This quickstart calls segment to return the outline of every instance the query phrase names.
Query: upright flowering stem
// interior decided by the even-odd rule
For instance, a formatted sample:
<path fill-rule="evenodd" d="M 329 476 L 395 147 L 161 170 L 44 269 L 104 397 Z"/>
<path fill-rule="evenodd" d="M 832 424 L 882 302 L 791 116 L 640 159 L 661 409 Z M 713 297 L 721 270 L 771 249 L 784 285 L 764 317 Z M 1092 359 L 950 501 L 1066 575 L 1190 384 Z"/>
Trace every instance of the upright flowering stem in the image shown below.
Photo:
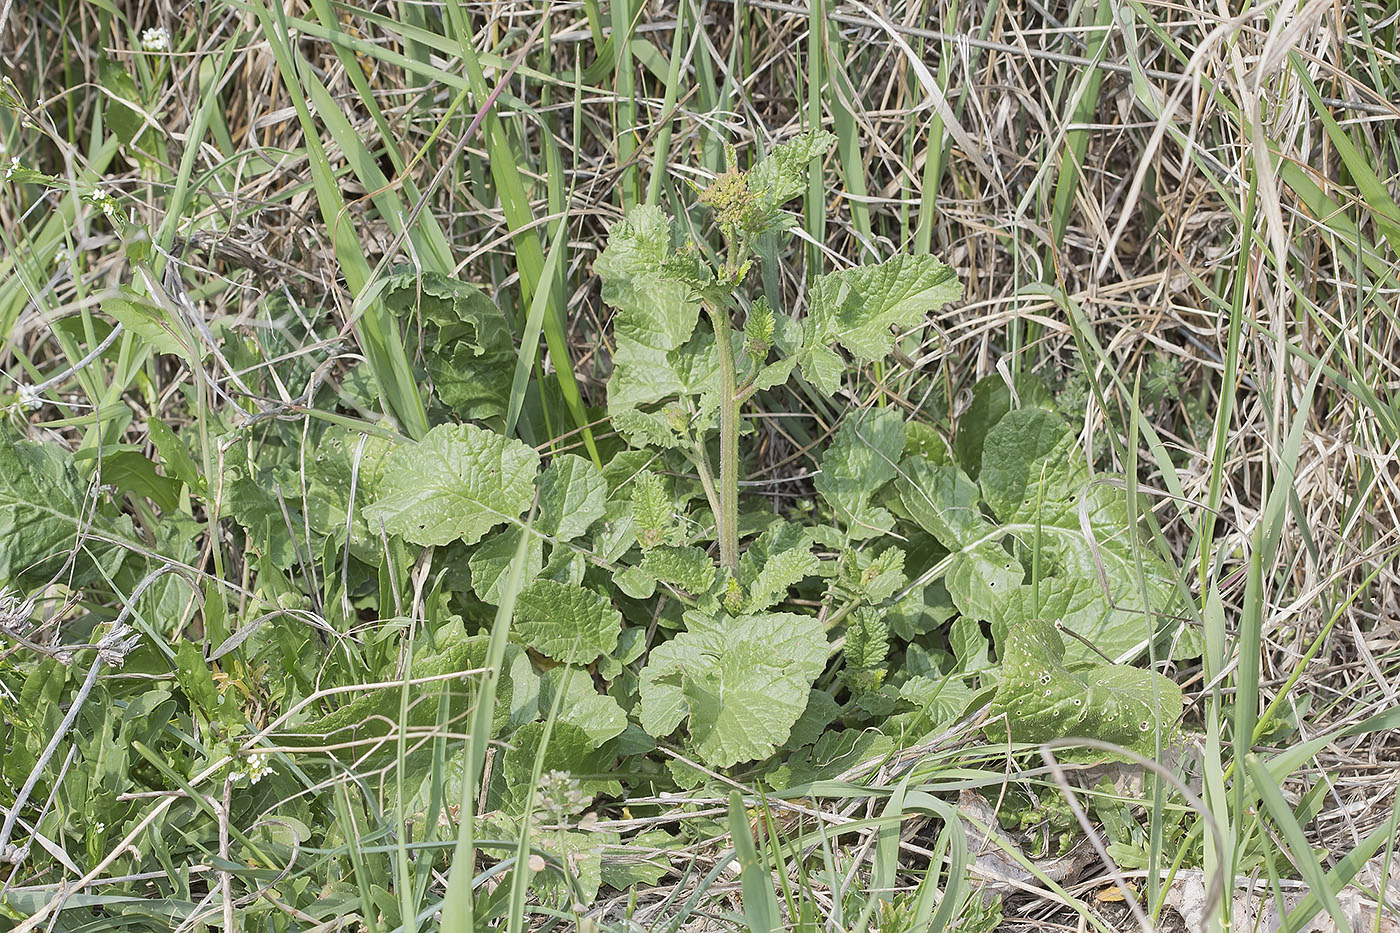
<path fill-rule="evenodd" d="M 724 310 L 707 306 L 715 334 L 720 378 L 720 448 L 719 513 L 715 516 L 721 566 L 728 569 L 737 576 L 739 562 L 738 539 L 738 481 L 739 461 L 738 446 L 740 402 L 738 398 L 736 370 L 728 316 Z"/>

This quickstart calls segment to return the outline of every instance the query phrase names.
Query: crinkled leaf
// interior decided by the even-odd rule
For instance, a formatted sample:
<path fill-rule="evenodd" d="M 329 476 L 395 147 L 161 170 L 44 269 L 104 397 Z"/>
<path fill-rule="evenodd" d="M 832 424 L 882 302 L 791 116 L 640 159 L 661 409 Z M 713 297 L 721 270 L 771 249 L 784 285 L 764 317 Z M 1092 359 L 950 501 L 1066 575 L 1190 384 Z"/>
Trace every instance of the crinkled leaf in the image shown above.
<path fill-rule="evenodd" d="M 643 470 L 636 477 L 632 485 L 631 497 L 633 516 L 639 542 L 643 549 L 654 547 L 666 541 L 674 525 L 675 508 L 661 478 L 649 470 Z"/>
<path fill-rule="evenodd" d="M 775 522 L 745 549 L 740 561 L 739 579 L 747 590 L 745 609 L 750 612 L 762 611 L 786 598 L 790 587 L 818 571 L 820 562 L 812 551 L 813 541 L 809 532 L 801 526 L 790 522 Z"/>
<path fill-rule="evenodd" d="M 543 773 L 556 770 L 566 772 L 577 781 L 585 794 L 621 794 L 621 784 L 605 776 L 612 768 L 613 757 L 609 749 L 600 749 L 582 728 L 561 720 L 553 724 L 543 756 Z M 542 721 L 525 724 L 509 736 L 507 749 L 502 757 L 499 771 L 493 775 L 490 804 L 512 815 L 520 815 L 533 803 L 537 788 L 532 778 L 536 758 L 539 753 L 546 727 Z"/>
<path fill-rule="evenodd" d="M 822 275 L 813 282 L 806 323 L 807 356 L 802 360 L 804 375 L 825 392 L 829 382 L 830 348 L 839 344 L 859 358 L 872 361 L 884 358 L 893 347 L 895 335 L 890 328 L 908 329 L 923 320 L 926 313 L 961 297 L 963 288 L 953 269 L 930 256 L 899 255 L 879 264 L 856 267 Z"/>
<path fill-rule="evenodd" d="M 696 620 L 692 629 L 653 649 L 641 677 L 641 724 L 652 736 L 665 737 L 688 719 L 689 735 L 698 753 L 710 766 L 721 767 L 769 756 L 787 737 L 808 703 L 811 686 L 825 666 L 828 646 L 823 628 L 811 617 L 780 613 L 726 619 L 719 623 Z"/>
<path fill-rule="evenodd" d="M 608 410 L 618 428 L 633 434 L 654 430 L 655 425 L 647 421 L 637 422 L 637 408 L 680 395 L 686 388 L 668 355 L 687 343 L 695 329 L 700 307 L 691 297 L 691 287 L 666 269 L 672 252 L 671 222 L 658 207 L 647 205 L 636 207 L 610 230 L 608 245 L 594 265 L 603 282 L 602 299 L 617 311 L 614 327 L 613 371 L 608 384 Z"/>
<path fill-rule="evenodd" d="M 904 572 L 905 553 L 897 547 L 891 546 L 883 550 L 862 569 L 859 581 L 860 594 L 867 603 L 878 604 L 889 598 L 905 585 L 908 579 Z"/>
<path fill-rule="evenodd" d="M 420 324 L 425 357 L 437 397 L 463 419 L 478 420 L 503 416 L 508 406 L 516 354 L 511 332 L 500 309 L 479 288 L 438 273 L 416 271 L 391 275 L 382 294 L 385 306 L 399 318 L 411 321 L 415 309 L 422 314 Z M 411 336 L 419 335 L 419 325 L 407 328 Z"/>
<path fill-rule="evenodd" d="M 472 552 L 468 560 L 471 588 L 478 598 L 491 605 L 499 605 L 503 588 L 509 576 L 509 571 L 517 553 L 521 536 L 526 531 L 519 527 L 510 527 L 490 535 Z M 543 540 L 532 533 L 526 547 L 520 585 L 529 584 L 540 575 L 543 563 Z"/>
<path fill-rule="evenodd" d="M 540 510 L 537 525 L 542 534 L 564 541 L 572 540 L 583 534 L 593 522 L 602 517 L 605 512 L 607 485 L 601 472 L 590 460 L 566 453 L 555 458 L 540 478 Z"/>
<path fill-rule="evenodd" d="M 65 563 L 82 531 L 134 540 L 129 519 L 111 516 L 105 507 L 95 508 L 74 467 L 71 455 L 58 446 L 15 439 L 6 432 L 0 432 L 0 587 L 9 584 L 23 588 L 44 583 Z M 99 577 L 98 565 L 114 574 L 126 551 L 122 546 L 88 537 L 76 557 L 73 581 L 77 586 Z"/>
<path fill-rule="evenodd" d="M 769 219 L 782 205 L 803 193 L 807 186 L 811 163 L 826 154 L 835 143 L 836 137 L 824 130 L 809 130 L 776 147 L 750 170 L 748 177 L 749 187 L 755 198 L 760 214 Z M 771 220 L 765 226 L 772 226 Z"/>
<path fill-rule="evenodd" d="M 588 664 L 601 655 L 611 653 L 616 646 L 622 623 L 622 616 L 607 598 L 592 590 L 547 579 L 538 579 L 522 589 L 517 598 L 515 619 L 512 628 L 528 645 L 546 656 L 571 664 Z"/>
<path fill-rule="evenodd" d="M 559 720 L 581 729 L 596 748 L 621 734 L 627 726 L 627 717 L 618 702 L 610 696 L 599 694 L 595 688 L 592 677 L 587 670 L 560 666 L 547 671 L 541 677 L 540 707 L 545 713 L 554 708 L 558 691 L 562 689 L 566 692 L 559 704 Z"/>
<path fill-rule="evenodd" d="M 387 456 L 379 499 L 366 512 L 372 528 L 382 523 L 386 530 L 418 545 L 443 545 L 459 538 L 472 545 L 494 526 L 516 520 L 533 502 L 535 478 L 539 468 L 539 455 L 520 441 L 498 435 L 469 424 L 436 426 L 420 442 L 400 444 Z"/>
<path fill-rule="evenodd" d="M 1148 756 L 1155 755 L 1159 734 L 1170 735 L 1183 708 L 1183 692 L 1177 684 L 1156 672 L 1101 662 L 1071 670 L 1065 666 L 1065 643 L 1050 621 L 1026 618 L 1008 632 L 1004 648 L 1002 674 L 991 708 L 991 716 L 1004 716 L 1014 742 L 1037 743 L 1063 738 L 1090 738 L 1110 742 Z M 990 729 L 1004 728 L 1000 723 Z"/>
<path fill-rule="evenodd" d="M 896 475 L 898 462 L 904 446 L 904 427 L 902 417 L 893 409 L 874 409 L 844 420 L 821 459 L 821 472 L 814 478 L 814 486 L 832 507 L 851 539 L 860 540 L 884 533 L 892 527 L 894 519 L 887 510 L 871 504 L 871 496 Z"/>
<path fill-rule="evenodd" d="M 687 592 L 696 594 L 708 591 L 717 573 L 714 563 L 704 550 L 694 547 L 661 546 L 650 549 L 645 554 L 641 566 L 644 571 L 658 581 L 670 583 Z"/>
<path fill-rule="evenodd" d="M 289 570 L 310 553 L 304 535 L 305 523 L 298 499 L 293 497 L 289 500 L 276 470 L 270 465 L 253 467 L 229 461 L 225 465 L 223 476 L 223 509 L 247 532 L 249 553 L 265 557 L 281 570 Z M 285 505 L 286 515 L 281 509 Z"/>
<path fill-rule="evenodd" d="M 1006 414 L 986 436 L 981 477 L 983 497 L 1001 522 L 1028 547 L 1038 542 L 1042 578 L 1062 578 L 1044 591 L 1064 601 L 1065 624 L 1112 658 L 1143 644 L 1157 628 L 1157 613 L 1170 613 L 1174 598 L 1169 568 L 1151 549 L 1143 545 L 1130 523 L 1124 492 L 1114 484 L 1092 482 L 1088 467 L 1069 427 L 1057 416 L 1041 409 L 1020 409 Z M 1071 647 L 1071 656 L 1089 655 L 1088 649 L 1077 644 Z M 1139 562 L 1146 591 L 1139 582 Z"/>

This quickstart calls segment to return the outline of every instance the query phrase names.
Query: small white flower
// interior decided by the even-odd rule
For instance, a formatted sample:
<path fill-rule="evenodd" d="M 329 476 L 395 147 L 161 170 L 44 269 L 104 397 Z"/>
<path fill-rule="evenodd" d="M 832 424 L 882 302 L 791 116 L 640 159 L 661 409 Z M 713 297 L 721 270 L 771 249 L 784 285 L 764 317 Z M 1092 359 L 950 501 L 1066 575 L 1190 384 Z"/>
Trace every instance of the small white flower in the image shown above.
<path fill-rule="evenodd" d="M 164 27 L 158 26 L 143 30 L 140 39 L 141 48 L 145 51 L 154 53 L 168 51 L 170 47 L 170 32 Z"/>
<path fill-rule="evenodd" d="M 104 822 L 98 821 L 95 825 L 96 832 L 101 833 L 105 831 L 106 827 Z"/>
<path fill-rule="evenodd" d="M 251 784 L 257 784 L 262 778 L 275 773 L 274 769 L 268 764 L 266 755 L 256 753 L 248 756 L 248 776 Z"/>
<path fill-rule="evenodd" d="M 5 170 L 4 177 L 6 181 L 10 180 L 20 167 L 20 161 L 18 156 L 12 156 L 8 165 Z"/>
<path fill-rule="evenodd" d="M 17 386 L 17 392 L 16 405 L 27 410 L 36 410 L 42 407 L 43 403 L 42 399 L 32 386 L 25 384 L 21 384 Z"/>
<path fill-rule="evenodd" d="M 99 186 L 99 187 L 94 188 L 88 198 L 94 203 L 101 203 L 107 200 L 109 196 L 105 189 Z"/>

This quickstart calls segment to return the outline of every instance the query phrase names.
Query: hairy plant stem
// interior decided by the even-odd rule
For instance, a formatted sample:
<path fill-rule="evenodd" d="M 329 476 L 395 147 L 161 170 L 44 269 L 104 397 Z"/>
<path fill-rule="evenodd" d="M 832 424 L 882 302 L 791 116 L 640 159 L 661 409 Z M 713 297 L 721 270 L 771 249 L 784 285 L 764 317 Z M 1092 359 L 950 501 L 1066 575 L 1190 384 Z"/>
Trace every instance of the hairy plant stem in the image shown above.
<path fill-rule="evenodd" d="M 738 444 L 740 403 L 737 393 L 736 372 L 727 311 L 707 306 L 715 334 L 720 376 L 720 447 L 719 512 L 715 515 L 721 566 L 737 575 L 739 562 L 738 541 L 738 475 L 739 465 Z"/>

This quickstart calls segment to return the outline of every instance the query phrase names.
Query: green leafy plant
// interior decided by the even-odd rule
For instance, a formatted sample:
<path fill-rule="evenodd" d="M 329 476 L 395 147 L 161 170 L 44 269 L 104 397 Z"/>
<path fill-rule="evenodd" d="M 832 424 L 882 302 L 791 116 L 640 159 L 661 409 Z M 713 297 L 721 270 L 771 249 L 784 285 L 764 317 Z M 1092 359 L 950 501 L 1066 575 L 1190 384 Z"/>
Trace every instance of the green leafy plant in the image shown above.
<path fill-rule="evenodd" d="M 991 699 L 990 738 L 1027 744 L 1080 735 L 1145 753 L 1171 739 L 1182 704 L 1180 688 L 1134 661 L 1194 650 L 1173 624 L 1169 567 L 1142 542 L 1123 483 L 1092 475 L 1069 427 L 1054 413 L 987 380 L 957 422 L 922 423 L 893 405 L 851 409 L 813 442 L 812 502 L 776 512 L 768 499 L 744 496 L 752 412 L 799 398 L 827 400 L 961 291 L 953 270 L 932 257 L 905 255 L 813 276 L 793 307 L 749 275 L 796 222 L 784 206 L 804 192 L 832 137 L 811 131 L 739 170 L 736 153 L 681 217 L 640 205 L 615 224 L 595 265 L 603 299 L 615 312 L 605 412 L 619 439 L 598 439 L 598 462 L 506 434 L 516 353 L 504 316 L 481 290 L 438 273 L 388 275 L 376 298 L 404 331 L 430 424 L 415 440 L 364 418 L 377 394 L 374 372 L 355 367 L 340 386 L 309 389 L 310 422 L 205 410 L 199 431 L 148 424 L 156 459 L 116 446 L 89 457 L 5 435 L 0 451 L 0 583 L 31 592 L 57 580 L 97 601 L 126 599 L 153 570 L 196 561 L 209 526 L 232 535 L 213 557 L 237 563 L 248 582 L 233 601 L 215 586 L 195 600 L 183 582 L 162 579 L 137 594 L 149 644 L 129 662 L 171 678 L 168 690 L 113 693 L 125 711 L 112 729 L 135 730 L 130 711 L 162 711 L 174 730 L 146 729 L 121 781 L 99 766 L 105 831 L 139 817 L 121 796 L 214 767 L 234 781 L 266 776 L 282 789 L 346 768 L 376 768 L 382 808 L 433 839 L 455 825 L 447 801 L 463 794 L 460 724 L 471 721 L 505 746 L 482 779 L 480 832 L 499 835 L 503 852 L 536 844 L 545 863 L 530 882 L 551 904 L 656 870 L 609 855 L 610 836 L 530 827 L 546 811 L 573 819 L 583 798 L 607 802 L 635 786 L 696 787 L 720 768 L 783 790 L 832 776 L 921 741 Z M 34 708 L 18 715 L 14 760 L 33 762 L 69 675 L 52 660 L 13 671 Z M 233 367 L 320 385 L 279 328 L 258 342 L 228 338 L 222 350 Z M 311 793 L 295 812 L 340 828 L 318 842 L 349 847 L 359 814 L 344 797 Z M 363 894 L 389 919 L 405 909 L 363 862 L 354 870 Z M 297 768 L 249 758 L 256 717 L 276 720 L 269 736 Z M 475 687 L 458 673 L 496 667 L 490 714 L 474 711 Z M 262 833 L 257 863 L 268 870 L 288 841 Z M 237 698 L 250 683 L 271 709 L 250 712 Z M 537 774 L 563 795 L 531 794 Z M 902 914 L 889 907 L 880 923 L 899 929 Z"/>

